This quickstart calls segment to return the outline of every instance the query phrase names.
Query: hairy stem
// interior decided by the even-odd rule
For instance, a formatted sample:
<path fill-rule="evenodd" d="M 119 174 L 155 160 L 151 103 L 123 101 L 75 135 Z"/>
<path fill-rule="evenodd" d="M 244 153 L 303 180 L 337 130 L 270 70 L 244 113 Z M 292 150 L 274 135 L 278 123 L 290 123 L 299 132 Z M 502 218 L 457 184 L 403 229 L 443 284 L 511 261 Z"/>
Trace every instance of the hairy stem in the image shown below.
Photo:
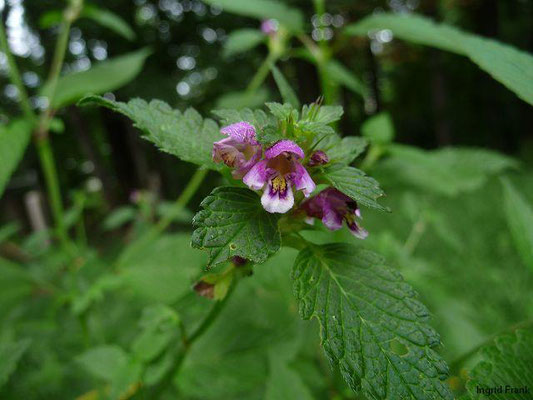
<path fill-rule="evenodd" d="M 20 101 L 20 105 L 25 115 L 28 119 L 33 120 L 35 116 L 31 106 L 28 95 L 25 89 L 17 67 L 16 62 L 9 48 L 3 22 L 0 20 L 0 48 L 6 56 L 9 68 L 9 76 L 11 81 L 17 88 Z"/>

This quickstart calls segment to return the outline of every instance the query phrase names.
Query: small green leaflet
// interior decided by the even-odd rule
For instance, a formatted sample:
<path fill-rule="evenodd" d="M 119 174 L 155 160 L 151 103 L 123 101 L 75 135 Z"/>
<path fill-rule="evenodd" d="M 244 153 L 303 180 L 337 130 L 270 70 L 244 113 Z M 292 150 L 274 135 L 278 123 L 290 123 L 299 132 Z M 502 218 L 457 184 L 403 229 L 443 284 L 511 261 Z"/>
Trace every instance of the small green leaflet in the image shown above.
<path fill-rule="evenodd" d="M 267 36 L 257 29 L 240 29 L 234 31 L 229 34 L 225 43 L 224 42 L 223 55 L 226 57 L 228 57 L 245 52 L 254 48 L 264 41 Z"/>
<path fill-rule="evenodd" d="M 296 108 L 300 108 L 300 103 L 296 94 L 294 90 L 290 85 L 286 78 L 276 66 L 272 64 L 271 68 L 274 79 L 284 102 L 290 104 Z"/>
<path fill-rule="evenodd" d="M 513 240 L 515 246 L 525 265 L 533 272 L 533 209 L 523 196 L 516 190 L 508 179 L 503 180 L 504 196 L 504 209 L 507 221 Z"/>
<path fill-rule="evenodd" d="M 289 30 L 297 32 L 302 31 L 304 21 L 302 13 L 297 9 L 289 7 L 282 2 L 275 0 L 203 0 L 205 3 L 220 7 L 225 11 L 245 16 L 256 18 L 260 20 L 269 19 L 276 19 Z"/>
<path fill-rule="evenodd" d="M 222 167 L 211 160 L 212 144 L 223 137 L 219 132 L 218 124 L 210 119 L 203 119 L 198 112 L 191 108 L 182 113 L 178 110 L 173 109 L 167 104 L 158 100 L 153 100 L 148 103 L 141 99 L 132 99 L 127 103 L 112 101 L 99 96 L 88 96 L 80 101 L 79 105 L 90 105 L 94 104 L 106 107 L 112 110 L 123 114 L 133 120 L 135 126 L 144 132 L 143 138 L 153 143 L 161 150 L 176 156 L 181 159 L 210 169 L 218 170 Z"/>
<path fill-rule="evenodd" d="M 440 341 L 438 334 L 428 325 L 429 311 L 416 298 L 416 293 L 403 279 L 399 273 L 386 265 L 382 257 L 370 251 L 347 244 L 338 243 L 319 246 L 312 245 L 300 251 L 293 268 L 294 292 L 299 302 L 300 315 L 304 319 L 316 318 L 320 324 L 322 343 L 327 356 L 331 363 L 338 366 L 342 375 L 352 389 L 370 399 L 402 400 L 406 399 L 429 400 L 454 398 L 444 381 L 448 372 L 447 365 L 433 349 Z"/>
<path fill-rule="evenodd" d="M 344 31 L 348 34 L 366 36 L 368 31 L 382 29 L 391 29 L 396 37 L 415 43 L 434 47 L 467 56 L 482 69 L 511 90 L 519 97 L 530 104 L 533 104 L 533 56 L 529 54 L 502 43 L 465 32 L 451 26 L 435 23 L 429 19 L 415 15 L 398 15 L 387 13 L 384 13 L 368 17 L 354 24 L 348 25 Z"/>
<path fill-rule="evenodd" d="M 531 380 L 533 376 L 533 332 L 529 330 L 518 330 L 512 334 L 508 334 L 497 337 L 493 344 L 482 349 L 480 353 L 482 361 L 477 364 L 469 374 L 470 378 L 467 387 L 472 399 L 486 399 L 488 395 L 478 393 L 478 388 L 493 388 L 503 385 L 503 393 L 494 393 L 490 395 L 490 399 L 501 400 L 511 399 L 516 400 L 526 400 L 531 399 Z M 507 386 L 511 388 L 522 388 L 522 392 L 505 392 Z M 529 389 L 528 393 L 523 393 L 525 386 Z"/>
<path fill-rule="evenodd" d="M 152 52 L 145 48 L 140 50 L 98 63 L 89 70 L 65 75 L 59 78 L 53 100 L 52 105 L 55 108 L 63 107 L 70 104 L 74 103 L 88 93 L 99 94 L 117 89 L 134 79 L 141 71 L 146 59 Z M 50 97 L 50 86 L 46 85 L 40 90 L 40 95 Z"/>
<path fill-rule="evenodd" d="M 193 224 L 196 228 L 192 236 L 192 247 L 209 250 L 209 257 L 208 266 L 213 266 L 234 256 L 239 256 L 257 263 L 262 263 L 272 254 L 279 250 L 281 243 L 280 233 L 277 226 L 278 215 L 268 213 L 263 208 L 259 198 L 255 192 L 244 188 L 226 187 L 220 187 L 213 190 L 211 194 L 202 201 L 201 206 L 204 209 L 197 213 L 193 220 Z"/>
<path fill-rule="evenodd" d="M 1 197 L 10 178 L 23 156 L 31 136 L 32 124 L 26 120 L 15 120 L 8 124 L 0 126 L 0 197 Z"/>
<path fill-rule="evenodd" d="M 324 169 L 324 177 L 331 185 L 356 201 L 360 205 L 384 211 L 389 211 L 388 209 L 377 202 L 376 200 L 384 195 L 383 191 L 376 180 L 368 176 L 362 171 L 354 167 L 344 166 L 340 164 L 335 164 L 330 167 Z"/>

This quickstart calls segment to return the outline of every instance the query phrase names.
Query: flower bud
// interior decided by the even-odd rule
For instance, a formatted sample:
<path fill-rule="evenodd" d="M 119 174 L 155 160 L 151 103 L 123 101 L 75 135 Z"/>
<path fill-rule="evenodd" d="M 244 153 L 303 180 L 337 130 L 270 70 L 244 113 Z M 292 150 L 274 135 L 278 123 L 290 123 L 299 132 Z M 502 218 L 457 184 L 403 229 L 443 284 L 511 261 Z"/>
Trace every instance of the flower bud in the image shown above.
<path fill-rule="evenodd" d="M 329 158 L 326 153 L 320 150 L 315 150 L 310 157 L 308 164 L 311 167 L 323 165 L 329 162 Z"/>
<path fill-rule="evenodd" d="M 213 299 L 214 297 L 215 285 L 201 280 L 194 285 L 194 291 L 199 295 L 203 297 L 205 297 L 209 299 Z"/>

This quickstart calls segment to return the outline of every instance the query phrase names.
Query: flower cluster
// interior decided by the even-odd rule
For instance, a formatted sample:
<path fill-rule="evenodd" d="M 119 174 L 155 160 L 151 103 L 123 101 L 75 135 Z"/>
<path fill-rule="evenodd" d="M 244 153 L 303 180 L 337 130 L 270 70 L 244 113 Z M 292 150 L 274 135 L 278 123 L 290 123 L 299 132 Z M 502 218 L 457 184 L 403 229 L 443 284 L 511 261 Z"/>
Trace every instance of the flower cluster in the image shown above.
<path fill-rule="evenodd" d="M 255 128 L 249 123 L 243 121 L 223 127 L 220 132 L 228 137 L 214 143 L 212 157 L 215 162 L 222 162 L 233 169 L 232 176 L 236 179 L 241 179 L 251 190 L 263 190 L 261 202 L 265 210 L 271 213 L 287 213 L 295 204 L 294 191 L 301 191 L 305 198 L 309 197 L 317 186 L 302 163 L 305 158 L 304 150 L 293 141 L 285 139 L 277 142 L 266 149 L 257 141 Z M 325 226 L 332 230 L 340 229 L 344 220 L 354 236 L 363 239 L 367 236 L 367 232 L 357 224 L 356 219 L 362 217 L 356 202 L 336 189 L 332 188 L 327 188 L 314 197 L 303 202 L 301 207 L 310 219 L 315 218 L 321 219 Z M 309 158 L 307 166 L 312 167 L 327 163 L 329 159 L 323 151 L 315 151 Z"/>

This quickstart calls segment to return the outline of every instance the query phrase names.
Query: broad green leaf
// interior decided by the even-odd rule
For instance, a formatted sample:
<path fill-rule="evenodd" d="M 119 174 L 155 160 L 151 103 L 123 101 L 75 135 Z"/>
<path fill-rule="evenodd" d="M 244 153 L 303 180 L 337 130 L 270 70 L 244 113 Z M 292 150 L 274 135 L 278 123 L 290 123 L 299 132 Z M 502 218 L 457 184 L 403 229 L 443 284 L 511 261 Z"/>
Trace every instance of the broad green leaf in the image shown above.
<path fill-rule="evenodd" d="M 135 339 L 132 345 L 132 352 L 136 358 L 144 362 L 150 362 L 160 354 L 171 342 L 175 338 L 178 328 L 179 317 L 171 308 L 163 304 L 160 304 L 152 306 L 146 307 L 143 311 L 139 325 L 142 330 Z"/>
<path fill-rule="evenodd" d="M 153 143 L 161 150 L 176 156 L 185 161 L 197 164 L 210 169 L 220 169 L 220 165 L 214 163 L 211 158 L 213 143 L 223 137 L 219 132 L 218 126 L 212 119 L 203 119 L 194 109 L 190 108 L 183 112 L 173 109 L 167 104 L 158 100 L 153 100 L 149 103 L 140 99 L 133 99 L 126 103 L 113 101 L 97 96 L 88 96 L 80 101 L 79 105 L 100 105 L 125 115 L 133 121 L 135 126 L 145 133 L 143 138 Z"/>
<path fill-rule="evenodd" d="M 76 102 L 76 101 L 89 94 L 100 94 L 117 89 L 134 79 L 141 71 L 146 58 L 152 53 L 146 48 L 98 63 L 87 71 L 77 72 L 65 75 L 59 78 L 54 98 L 52 104 L 53 108 L 59 108 Z M 40 94 L 45 97 L 50 95 L 50 87 L 46 85 L 42 87 Z"/>
<path fill-rule="evenodd" d="M 269 110 L 271 114 L 275 116 L 279 120 L 285 120 L 292 116 L 296 116 L 294 119 L 297 119 L 297 111 L 294 108 L 290 103 L 284 103 L 284 104 L 273 102 L 267 102 L 265 104 Z"/>
<path fill-rule="evenodd" d="M 460 193 L 474 190 L 482 186 L 490 176 L 501 172 L 509 168 L 517 167 L 516 161 L 504 155 L 489 150 L 472 148 L 445 148 L 432 151 L 427 151 L 404 145 L 391 145 L 389 149 L 391 157 L 382 162 L 381 167 L 387 172 L 389 176 L 415 186 L 421 189 L 443 195 L 454 196 Z"/>
<path fill-rule="evenodd" d="M 504 209 L 508 224 L 515 246 L 525 265 L 533 271 L 533 209 L 530 202 L 528 203 L 524 197 L 516 190 L 509 180 L 503 180 L 504 194 Z"/>
<path fill-rule="evenodd" d="M 144 246 L 141 251 L 132 251 L 132 256 L 123 261 L 124 268 L 122 273 L 125 284 L 135 295 L 143 299 L 168 304 L 173 303 L 191 291 L 192 286 L 200 271 L 205 267 L 206 257 L 204 253 L 190 250 L 190 234 L 177 234 L 161 236 L 154 240 L 150 245 Z"/>
<path fill-rule="evenodd" d="M 0 197 L 1 197 L 10 178 L 23 156 L 31 136 L 32 125 L 29 121 L 23 120 L 15 120 L 6 125 L 0 125 Z"/>
<path fill-rule="evenodd" d="M 343 138 L 330 147 L 326 147 L 325 150 L 331 162 L 335 163 L 336 162 L 343 164 L 349 164 L 353 162 L 358 156 L 364 152 L 368 144 L 365 138 L 353 136 L 348 136 Z M 320 149 L 320 145 L 316 148 Z"/>
<path fill-rule="evenodd" d="M 288 6 L 282 2 L 275 0 L 202 0 L 206 3 L 217 6 L 222 7 L 223 10 L 240 15 L 256 18 L 260 20 L 269 19 L 276 19 L 288 29 L 297 32 L 302 31 L 303 27 L 303 15 L 299 10 Z"/>
<path fill-rule="evenodd" d="M 106 217 L 102 223 L 103 230 L 108 231 L 113 230 L 119 228 L 129 222 L 133 221 L 135 218 L 137 213 L 135 208 L 132 206 L 123 206 L 115 209 Z"/>
<path fill-rule="evenodd" d="M 403 15 L 384 13 L 368 17 L 354 24 L 347 26 L 345 30 L 347 34 L 366 36 L 369 31 L 379 29 L 390 29 L 396 37 L 415 43 L 434 47 L 469 57 L 473 62 L 511 90 L 519 97 L 530 104 L 533 104 L 533 56 L 510 46 L 496 41 L 471 34 L 451 26 L 436 23 L 426 18 L 415 15 Z"/>
<path fill-rule="evenodd" d="M 256 129 L 258 131 L 269 125 L 275 125 L 277 121 L 272 116 L 268 115 L 262 110 L 252 110 L 248 108 L 245 108 L 240 110 L 228 109 L 222 109 L 214 110 L 211 112 L 220 119 L 221 125 L 229 125 L 237 122 L 246 121 L 253 125 Z"/>
<path fill-rule="evenodd" d="M 80 17 L 90 18 L 102 26 L 111 30 L 129 40 L 133 41 L 136 37 L 135 33 L 129 25 L 118 15 L 106 9 L 98 7 L 92 4 L 86 4 L 81 13 Z"/>
<path fill-rule="evenodd" d="M 269 372 L 268 381 L 267 379 L 264 400 L 287 400 L 291 399 L 306 400 L 312 400 L 313 396 L 302 380 L 298 373 L 295 371 L 288 365 L 284 355 L 278 352 L 272 351 L 269 358 Z"/>
<path fill-rule="evenodd" d="M 488 389 L 503 386 L 501 394 L 497 392 L 490 394 L 490 399 L 503 400 L 507 399 L 520 400 L 526 400 L 531 399 L 531 379 L 533 375 L 533 333 L 529 330 L 518 330 L 513 333 L 502 335 L 496 338 L 492 344 L 483 348 L 480 353 L 482 359 L 469 374 L 470 378 L 467 387 L 472 399 L 487 399 L 489 395 L 478 392 L 478 388 Z M 512 389 L 518 389 L 514 393 Z"/>
<path fill-rule="evenodd" d="M 224 44 L 223 53 L 225 57 L 228 57 L 245 52 L 254 48 L 264 41 L 266 36 L 260 31 L 256 29 L 240 29 L 229 33 L 227 39 Z"/>
<path fill-rule="evenodd" d="M 273 75 L 274 79 L 282 97 L 283 101 L 290 104 L 295 108 L 300 108 L 300 103 L 297 96 L 295 92 L 279 69 L 274 65 L 272 65 L 271 68 Z"/>
<path fill-rule="evenodd" d="M 322 343 L 327 356 L 332 364 L 338 366 L 344 378 L 353 390 L 371 399 L 387 399 L 391 400 L 412 399 L 426 400 L 433 399 L 453 399 L 452 395 L 443 380 L 448 372 L 447 365 L 433 349 L 440 343 L 439 335 L 428 325 L 429 311 L 416 298 L 416 293 L 403 279 L 399 273 L 386 265 L 382 257 L 370 251 L 347 244 L 312 245 L 303 249 L 298 256 L 293 267 L 294 292 L 299 302 L 300 315 L 305 319 L 316 318 L 320 324 Z"/>
<path fill-rule="evenodd" d="M 394 128 L 392 120 L 390 116 L 387 112 L 383 112 L 371 117 L 365 121 L 361 127 L 361 131 L 362 135 L 368 139 L 370 143 L 377 144 L 382 144 L 382 145 L 391 143 L 393 141 L 395 134 Z"/>
<path fill-rule="evenodd" d="M 19 361 L 30 345 L 30 339 L 23 339 L 16 341 L 12 340 L 5 335 L 0 339 L 0 388 L 7 382 L 10 376 L 15 370 Z"/>
<path fill-rule="evenodd" d="M 192 247 L 209 250 L 209 256 L 208 267 L 224 261 L 233 256 L 239 256 L 257 263 L 262 263 L 272 254 L 279 250 L 281 243 L 280 233 L 277 226 L 278 215 L 269 213 L 264 210 L 256 193 L 248 189 L 229 187 L 218 187 L 201 203 L 202 210 L 196 214 L 193 220 L 196 229 L 193 233 L 192 240 Z"/>
<path fill-rule="evenodd" d="M 336 60 L 330 60 L 326 65 L 326 70 L 328 71 L 328 75 L 330 79 L 347 88 L 353 92 L 358 94 L 362 96 L 366 96 L 367 90 L 365 87 L 364 83 L 347 68 Z"/>
<path fill-rule="evenodd" d="M 376 200 L 384 195 L 383 191 L 376 180 L 368 176 L 362 171 L 356 168 L 337 164 L 329 167 L 324 170 L 324 177 L 331 185 L 353 199 L 359 204 L 370 208 L 374 208 L 383 211 L 388 211 L 388 209 L 377 202 Z"/>
<path fill-rule="evenodd" d="M 109 381 L 122 369 L 128 364 L 128 354 L 123 349 L 116 345 L 101 345 L 103 346 L 94 347 L 86 351 L 77 357 L 76 360 L 86 371 L 98 378 Z"/>

